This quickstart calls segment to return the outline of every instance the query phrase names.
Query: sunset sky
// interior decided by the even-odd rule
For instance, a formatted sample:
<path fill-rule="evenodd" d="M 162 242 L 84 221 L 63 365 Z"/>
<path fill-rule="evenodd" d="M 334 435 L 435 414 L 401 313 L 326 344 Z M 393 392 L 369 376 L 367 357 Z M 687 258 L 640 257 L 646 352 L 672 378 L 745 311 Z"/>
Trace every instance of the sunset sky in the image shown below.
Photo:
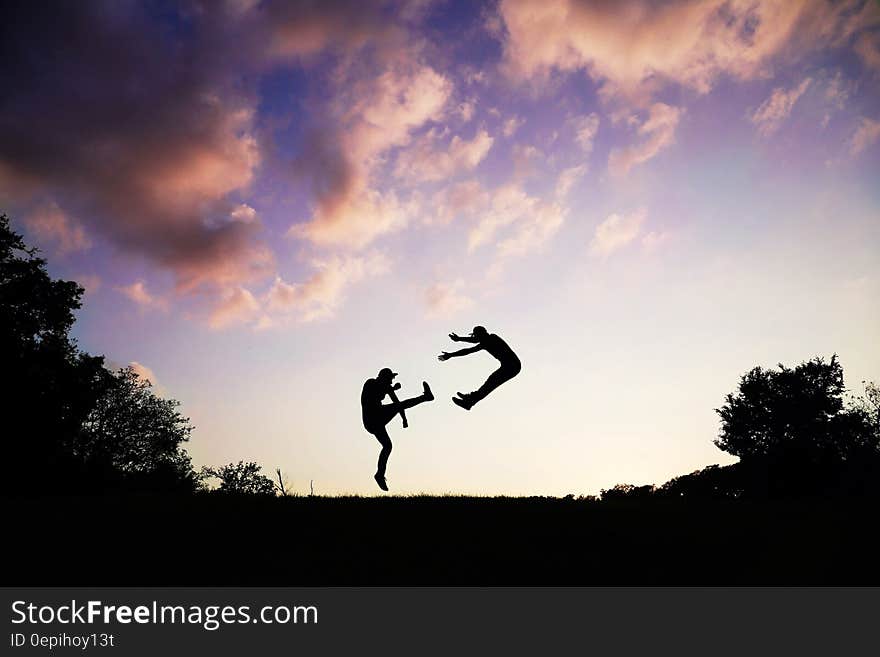
<path fill-rule="evenodd" d="M 178 399 L 196 427 L 188 448 L 197 467 L 247 459 L 284 470 L 298 492 L 373 494 L 378 443 L 361 427 L 359 397 L 362 382 L 387 364 L 399 373 L 403 396 L 415 395 L 428 379 L 438 400 L 411 410 L 408 430 L 392 421 L 388 483 L 394 493 L 589 494 L 617 483 L 658 483 L 712 463 L 733 461 L 711 444 L 719 429 L 715 409 L 747 369 L 839 354 L 852 390 L 880 373 L 880 3 L 854 0 L 535 1 L 303 2 L 218 2 L 9 3 L 0 24 L 0 210 L 48 257 L 52 275 L 78 280 L 87 290 L 74 332 L 82 348 L 118 365 L 136 363 L 164 395 Z M 496 364 L 485 354 L 439 363 L 436 356 L 477 323 L 504 337 L 523 359 L 523 372 L 468 413 L 452 405 L 451 395 L 476 389 Z"/>

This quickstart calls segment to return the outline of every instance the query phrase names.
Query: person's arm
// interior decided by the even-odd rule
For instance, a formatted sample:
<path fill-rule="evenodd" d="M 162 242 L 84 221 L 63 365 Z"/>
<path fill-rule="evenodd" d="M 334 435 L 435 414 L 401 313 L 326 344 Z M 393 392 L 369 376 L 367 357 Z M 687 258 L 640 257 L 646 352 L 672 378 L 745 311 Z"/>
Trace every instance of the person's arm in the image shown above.
<path fill-rule="evenodd" d="M 439 361 L 444 361 L 450 358 L 468 355 L 480 351 L 483 347 L 478 345 L 474 347 L 464 349 L 453 352 L 442 352 L 438 357 Z"/>
<path fill-rule="evenodd" d="M 400 403 L 395 391 L 401 388 L 401 384 L 397 383 L 392 386 L 391 387 L 387 394 L 395 405 L 399 407 Z M 402 419 L 402 424 L 403 428 L 408 428 L 408 420 L 406 416 L 404 408 L 400 408 L 399 414 Z"/>
<path fill-rule="evenodd" d="M 477 343 L 478 339 L 471 336 L 460 336 L 453 332 L 449 334 L 449 337 L 452 341 L 461 342 Z"/>

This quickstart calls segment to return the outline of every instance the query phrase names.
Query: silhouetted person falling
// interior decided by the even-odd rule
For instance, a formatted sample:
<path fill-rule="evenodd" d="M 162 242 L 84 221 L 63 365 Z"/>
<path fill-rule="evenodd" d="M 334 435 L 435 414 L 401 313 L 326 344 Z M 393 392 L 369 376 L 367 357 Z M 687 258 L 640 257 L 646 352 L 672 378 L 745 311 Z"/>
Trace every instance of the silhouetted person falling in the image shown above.
<path fill-rule="evenodd" d="M 394 391 L 400 388 L 400 384 L 391 383 L 398 374 L 386 367 L 381 370 L 375 379 L 368 379 L 363 386 L 361 397 L 362 416 L 365 429 L 376 437 L 382 446 L 379 457 L 377 471 L 374 477 L 381 490 L 388 491 L 385 475 L 387 462 L 392 449 L 392 444 L 385 426 L 399 413 L 402 418 L 404 428 L 408 426 L 404 410 L 425 402 L 432 401 L 434 397 L 427 382 L 423 382 L 423 394 L 400 402 Z M 382 404 L 383 399 L 387 394 L 392 400 L 392 404 Z"/>
<path fill-rule="evenodd" d="M 477 390 L 468 394 L 457 393 L 458 397 L 453 397 L 452 401 L 466 410 L 470 409 L 494 390 L 517 375 L 521 370 L 521 361 L 506 342 L 496 334 L 490 334 L 483 326 L 475 326 L 470 336 L 461 337 L 454 333 L 449 334 L 450 339 L 457 342 L 465 342 L 476 343 L 477 346 L 453 352 L 442 352 L 438 358 L 443 361 L 453 357 L 464 356 L 484 350 L 494 357 L 500 362 L 501 366 L 489 376 L 485 383 Z"/>

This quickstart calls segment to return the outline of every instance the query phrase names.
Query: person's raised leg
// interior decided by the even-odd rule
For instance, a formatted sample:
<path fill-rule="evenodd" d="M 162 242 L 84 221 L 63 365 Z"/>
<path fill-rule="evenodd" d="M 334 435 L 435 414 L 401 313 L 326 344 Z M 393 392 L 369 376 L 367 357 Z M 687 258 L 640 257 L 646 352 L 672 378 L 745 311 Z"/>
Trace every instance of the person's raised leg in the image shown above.
<path fill-rule="evenodd" d="M 395 408 L 394 414 L 399 413 L 401 409 L 406 410 L 425 402 L 429 402 L 434 400 L 434 396 L 427 382 L 423 382 L 423 394 L 406 400 L 402 400 L 397 404 L 390 405 Z"/>

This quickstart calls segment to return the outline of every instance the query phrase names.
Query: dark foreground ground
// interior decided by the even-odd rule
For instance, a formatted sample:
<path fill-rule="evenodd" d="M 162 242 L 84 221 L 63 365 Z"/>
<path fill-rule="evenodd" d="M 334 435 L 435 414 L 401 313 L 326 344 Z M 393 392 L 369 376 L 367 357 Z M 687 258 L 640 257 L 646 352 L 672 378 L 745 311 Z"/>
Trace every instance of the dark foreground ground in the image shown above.
<path fill-rule="evenodd" d="M 693 584 L 716 585 L 747 584 L 880 584 L 877 503 L 812 501 L 699 503 L 652 499 L 602 502 L 545 498 L 484 498 L 438 497 L 232 499 L 209 495 L 186 498 L 55 498 L 2 500 L 6 585 L 113 585 L 146 586 L 183 585 L 336 585 Z"/>

